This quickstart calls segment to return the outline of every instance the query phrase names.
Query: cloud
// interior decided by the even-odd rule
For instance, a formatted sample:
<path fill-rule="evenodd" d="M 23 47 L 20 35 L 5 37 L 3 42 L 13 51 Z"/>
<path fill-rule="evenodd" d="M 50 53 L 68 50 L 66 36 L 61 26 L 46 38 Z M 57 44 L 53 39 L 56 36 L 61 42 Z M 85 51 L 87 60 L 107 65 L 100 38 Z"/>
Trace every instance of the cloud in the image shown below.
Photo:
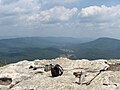
<path fill-rule="evenodd" d="M 30 24 L 31 27 L 34 28 L 33 25 L 40 27 L 44 24 L 44 26 L 49 27 L 47 28 L 48 30 L 51 23 L 53 28 L 54 27 L 57 28 L 56 25 L 60 25 L 60 27 L 71 29 L 72 28 L 70 27 L 80 30 L 89 30 L 95 29 L 93 30 L 104 29 L 119 29 L 120 27 L 120 19 L 119 21 L 120 15 L 120 5 L 112 6 L 108 7 L 104 5 L 100 6 L 91 6 L 79 9 L 75 6 L 76 7 L 68 7 L 64 4 L 70 4 L 70 5 L 75 2 L 82 1 L 80 0 L 40 0 L 0 0 L 0 26 L 6 25 L 6 26 L 10 25 L 15 26 L 20 25 L 21 27 L 25 27 L 25 25 L 27 29 L 27 25 Z M 48 7 L 47 5 L 52 5 Z M 69 26 L 70 28 L 68 28 Z"/>
<path fill-rule="evenodd" d="M 16 24 L 14 25 L 18 24 L 18 25 L 24 21 L 25 20 L 21 21 L 21 17 L 26 16 L 28 16 L 34 13 L 38 13 L 40 11 L 41 7 L 41 3 L 37 3 L 40 1 L 38 0 L 11 0 L 13 1 L 9 0 L 1 0 L 0 3 L 0 18 L 1 22 L 0 24 L 2 25 L 6 25 L 4 24 L 8 25 L 8 21 L 9 22 L 13 22 L 11 23 L 9 23 L 9 25 L 13 25 Z"/>
<path fill-rule="evenodd" d="M 120 5 L 109 7 L 108 7 L 104 5 L 100 6 L 92 6 L 85 8 L 82 9 L 81 12 L 80 12 L 83 17 L 87 17 L 91 16 L 95 15 L 93 16 L 97 15 L 101 15 L 103 18 L 103 15 L 107 17 L 106 15 L 113 16 L 113 17 L 116 16 L 120 16 Z"/>
<path fill-rule="evenodd" d="M 65 3 L 72 3 L 80 1 L 81 0 L 53 0 L 54 3 L 64 4 Z"/>
<path fill-rule="evenodd" d="M 6 15 L 11 15 L 16 14 L 14 15 L 19 14 L 24 14 L 33 13 L 37 11 L 39 11 L 40 7 L 40 4 L 37 2 L 40 0 L 12 0 L 14 1 L 8 0 L 1 0 L 0 7 L 0 13 L 1 17 L 3 14 L 4 18 Z"/>
<path fill-rule="evenodd" d="M 42 9 L 43 5 L 46 5 L 47 1 L 47 0 L 43 1 L 45 0 L 12 0 L 14 1 L 8 0 L 1 0 L 0 7 L 0 20 L 3 20 L 0 22 L 3 22 L 5 26 L 5 23 L 7 23 L 7 19 L 13 21 L 15 21 L 15 25 L 17 23 L 21 23 L 26 24 L 31 23 L 31 24 L 35 22 L 40 23 L 55 23 L 68 21 L 75 15 L 78 10 L 77 8 L 73 8 L 69 9 L 70 8 L 66 8 L 63 6 L 57 6 L 50 8 L 46 10 Z M 72 2 L 77 0 L 66 0 L 63 2 Z M 53 1 L 51 2 L 57 2 L 55 1 L 57 0 Z M 58 0 L 58 2 L 62 2 L 59 0 Z M 16 20 L 13 20 L 14 19 Z"/>
<path fill-rule="evenodd" d="M 92 6 L 84 8 L 81 9 L 79 15 L 78 13 L 79 20 L 80 18 L 80 23 L 84 23 L 88 24 L 96 29 L 100 28 L 99 27 L 103 29 L 110 29 L 114 27 L 119 28 L 120 26 L 120 19 L 119 21 L 120 15 L 120 5 L 119 5 L 108 7 L 104 5 L 100 6 Z"/>
<path fill-rule="evenodd" d="M 42 11 L 38 14 L 32 15 L 28 17 L 27 18 L 28 21 L 39 21 L 48 23 L 51 22 L 49 23 L 57 22 L 61 22 L 68 21 L 77 13 L 78 9 L 76 8 L 68 9 L 62 6 L 58 7 L 55 7 L 48 10 Z"/>
<path fill-rule="evenodd" d="M 14 3 L 20 0 L 0 0 L 0 3 L 4 5 Z"/>

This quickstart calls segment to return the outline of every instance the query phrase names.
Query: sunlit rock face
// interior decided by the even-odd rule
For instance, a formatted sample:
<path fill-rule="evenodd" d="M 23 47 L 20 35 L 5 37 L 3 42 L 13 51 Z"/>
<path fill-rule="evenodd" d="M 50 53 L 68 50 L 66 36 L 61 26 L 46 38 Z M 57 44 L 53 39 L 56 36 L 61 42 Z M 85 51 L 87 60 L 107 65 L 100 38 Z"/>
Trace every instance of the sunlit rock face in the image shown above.
<path fill-rule="evenodd" d="M 47 60 L 42 60 L 26 61 L 28 60 L 21 61 L 17 63 L 10 64 L 3 67 L 0 67 L 0 90 L 120 90 L 120 60 L 98 60 L 90 61 L 85 59 L 79 60 L 72 60 L 65 58 L 55 58 L 57 59 Z M 63 67 L 64 71 L 62 75 L 57 77 L 50 77 L 52 76 L 50 71 L 46 72 L 44 70 L 45 65 L 49 65 L 50 64 L 54 64 L 52 65 L 58 64 Z M 79 81 L 79 78 L 76 77 L 72 74 L 75 72 L 82 72 L 80 83 L 81 84 L 75 83 Z M 7 81 L 3 80 L 3 78 L 9 78 Z M 102 70 L 104 69 L 106 70 L 101 72 L 99 71 Z M 86 84 L 87 82 L 91 82 L 87 85 Z M 11 82 L 9 81 L 11 77 Z M 32 68 L 29 67 L 32 66 Z M 108 69 L 105 69 L 106 67 Z M 33 69 L 36 68 L 35 70 Z M 6 83 L 8 84 L 3 84 Z"/>

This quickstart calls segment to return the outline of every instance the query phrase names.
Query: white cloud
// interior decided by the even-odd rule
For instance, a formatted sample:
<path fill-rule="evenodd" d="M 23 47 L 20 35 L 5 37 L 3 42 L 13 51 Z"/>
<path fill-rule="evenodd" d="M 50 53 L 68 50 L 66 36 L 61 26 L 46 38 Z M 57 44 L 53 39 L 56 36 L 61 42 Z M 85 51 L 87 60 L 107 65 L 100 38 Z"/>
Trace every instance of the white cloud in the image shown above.
<path fill-rule="evenodd" d="M 1 25 L 11 25 L 13 26 L 17 24 L 18 25 L 23 24 L 24 26 L 25 20 L 21 19 L 22 17 L 31 15 L 32 14 L 38 13 L 40 11 L 41 7 L 41 3 L 37 3 L 40 1 L 38 0 L 12 0 L 14 1 L 8 0 L 1 0 L 0 7 L 0 15 Z M 11 22 L 13 23 L 10 23 Z"/>
<path fill-rule="evenodd" d="M 92 6 L 83 8 L 78 10 L 78 8 L 74 7 L 76 8 L 71 7 L 67 8 L 65 6 L 66 4 L 70 4 L 70 5 L 75 2 L 80 1 L 80 0 L 41 0 L 4 0 L 0 0 L 0 23 L 1 27 L 3 23 L 5 25 L 10 25 L 12 24 L 14 26 L 21 25 L 21 27 L 24 27 L 25 25 L 30 23 L 31 27 L 33 26 L 31 25 L 35 25 L 40 27 L 43 23 L 46 26 L 51 24 L 56 27 L 56 24 L 60 24 L 64 27 L 62 28 L 70 26 L 75 28 L 79 27 L 79 30 L 90 29 L 105 29 L 120 28 L 120 5 L 108 7 L 104 5 L 100 6 Z M 46 6 L 49 5 L 51 6 Z"/>
<path fill-rule="evenodd" d="M 37 21 L 35 20 L 37 20 L 45 22 L 49 22 L 53 23 L 51 22 L 64 21 L 68 21 L 69 20 L 77 13 L 78 9 L 76 8 L 68 9 L 62 6 L 60 7 L 55 7 L 48 10 L 42 11 L 38 14 L 32 15 L 27 18 L 29 20 Z"/>
<path fill-rule="evenodd" d="M 108 17 L 112 16 L 112 17 L 116 16 L 120 16 L 120 5 L 108 7 L 103 5 L 101 6 L 92 6 L 85 8 L 82 9 L 80 13 L 80 15 L 83 15 L 81 16 L 86 17 L 98 15 L 100 16 L 101 14 L 101 17 L 105 16 L 103 17 Z"/>
<path fill-rule="evenodd" d="M 65 3 L 73 3 L 81 0 L 53 0 L 54 3 L 64 4 Z"/>
<path fill-rule="evenodd" d="M 0 0 L 0 4 L 4 4 L 4 5 L 13 3 L 18 1 L 20 0 Z"/>
<path fill-rule="evenodd" d="M 26 23 L 30 22 L 31 23 L 35 22 L 42 23 L 54 23 L 68 21 L 76 14 L 78 10 L 77 8 L 73 8 L 69 9 L 70 8 L 66 8 L 63 6 L 56 6 L 52 8 L 46 10 L 42 9 L 44 10 L 41 9 L 44 4 L 45 4 L 47 0 L 43 1 L 45 0 L 12 0 L 14 1 L 8 0 L 1 0 L 0 7 L 0 17 L 4 22 L 6 21 L 7 23 L 7 20 L 3 20 L 3 18 L 9 18 L 10 21 L 10 18 L 15 19 L 15 21 L 19 21 L 14 23 L 16 24 L 17 23 L 22 23 L 23 21 L 25 25 L 25 20 L 27 21 Z M 66 0 L 64 1 L 63 2 L 65 2 L 72 2 L 77 0 Z M 53 1 L 51 2 L 56 2 L 57 0 Z M 58 2 L 62 2 L 60 0 L 57 1 Z"/>
<path fill-rule="evenodd" d="M 38 12 L 40 8 L 40 4 L 37 2 L 40 0 L 12 0 L 14 1 L 8 0 L 1 0 L 0 9 L 0 15 L 3 15 L 5 17 L 9 15 L 11 15 L 16 14 L 14 15 L 19 14 L 24 14 Z"/>
<path fill-rule="evenodd" d="M 92 6 L 84 8 L 82 8 L 79 14 L 78 14 L 80 22 L 81 23 L 92 24 L 92 28 L 93 27 L 96 29 L 100 28 L 105 29 L 110 29 L 114 27 L 119 28 L 120 26 L 120 18 L 119 20 L 120 16 L 120 5 L 108 7 L 104 5 L 100 6 Z"/>

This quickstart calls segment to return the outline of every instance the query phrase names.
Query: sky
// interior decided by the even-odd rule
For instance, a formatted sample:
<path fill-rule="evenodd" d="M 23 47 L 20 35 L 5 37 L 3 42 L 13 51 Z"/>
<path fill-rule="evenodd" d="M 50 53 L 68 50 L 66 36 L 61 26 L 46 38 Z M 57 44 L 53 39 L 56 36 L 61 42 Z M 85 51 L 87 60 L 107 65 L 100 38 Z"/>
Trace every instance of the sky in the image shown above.
<path fill-rule="evenodd" d="M 54 37 L 75 37 L 80 38 L 89 37 L 93 38 L 104 37 L 109 37 L 116 38 L 120 39 L 120 0 L 0 0 L 0 37 L 31 37 L 33 36 L 46 37 L 50 36 Z"/>

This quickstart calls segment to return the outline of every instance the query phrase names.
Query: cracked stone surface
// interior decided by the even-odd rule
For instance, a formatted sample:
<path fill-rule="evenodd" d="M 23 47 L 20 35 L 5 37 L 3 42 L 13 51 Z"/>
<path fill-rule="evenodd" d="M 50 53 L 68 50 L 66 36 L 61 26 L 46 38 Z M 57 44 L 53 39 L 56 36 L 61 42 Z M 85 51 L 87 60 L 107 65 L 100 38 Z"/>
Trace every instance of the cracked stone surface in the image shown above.
<path fill-rule="evenodd" d="M 0 67 L 0 78 L 6 77 L 8 78 L 12 78 L 12 83 L 9 85 L 0 85 L 0 90 L 120 90 L 120 72 L 118 69 L 119 66 L 120 68 L 119 62 L 120 64 L 120 60 L 108 60 L 110 61 L 104 60 L 98 60 L 90 61 L 85 59 L 79 60 L 70 60 L 66 58 L 55 58 L 57 59 L 47 60 L 42 60 L 26 61 L 28 60 L 21 61 L 17 63 L 10 64 L 3 67 Z M 51 74 L 49 70 L 49 72 L 45 72 L 44 69 L 45 68 L 38 68 L 37 70 L 29 69 L 30 66 L 37 67 L 43 67 L 47 64 L 59 64 L 63 67 L 64 71 L 62 76 L 55 77 L 51 77 Z M 101 72 L 90 84 L 91 85 L 86 85 L 82 84 L 78 85 L 77 83 L 74 82 L 78 82 L 78 78 L 75 78 L 74 74 L 73 76 L 73 72 L 78 72 L 82 71 L 83 73 L 81 82 L 84 83 L 89 81 L 96 76 L 99 71 L 105 67 L 109 67 L 109 65 L 105 63 L 105 61 L 109 63 L 110 64 L 114 64 L 114 66 L 115 68 L 115 63 L 119 63 L 117 65 L 117 70 L 114 68 L 114 70 L 110 69 L 111 70 Z"/>

